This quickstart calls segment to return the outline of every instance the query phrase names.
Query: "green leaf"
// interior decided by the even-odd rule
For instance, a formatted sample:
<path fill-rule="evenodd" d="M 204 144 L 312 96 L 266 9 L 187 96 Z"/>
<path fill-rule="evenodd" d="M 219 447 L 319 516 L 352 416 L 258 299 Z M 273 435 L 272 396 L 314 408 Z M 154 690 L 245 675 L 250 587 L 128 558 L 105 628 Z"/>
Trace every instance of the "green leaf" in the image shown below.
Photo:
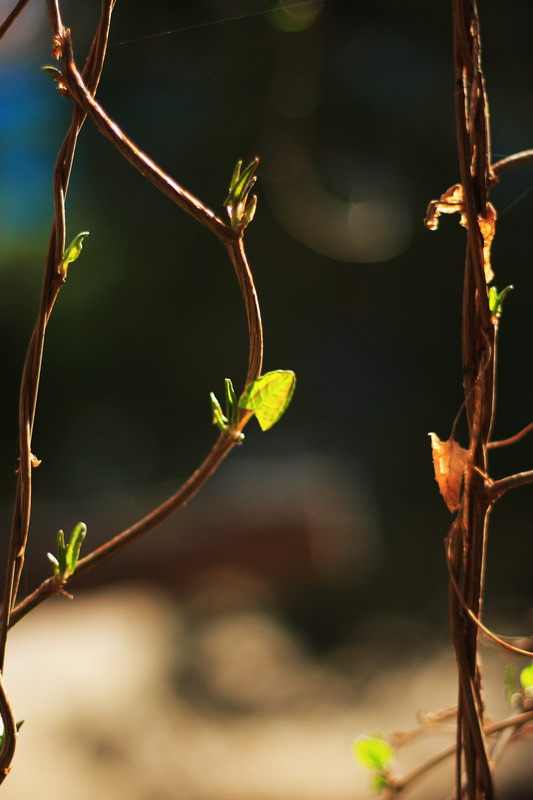
<path fill-rule="evenodd" d="M 90 233 L 86 231 L 78 234 L 72 241 L 66 249 L 62 257 L 60 265 L 60 273 L 63 278 L 66 278 L 69 264 L 75 261 L 80 255 L 83 245 L 83 241 Z"/>
<path fill-rule="evenodd" d="M 490 287 L 488 296 L 489 308 L 492 314 L 498 317 L 501 316 L 503 302 L 507 294 L 515 288 L 512 284 L 504 288 L 499 294 L 497 288 L 493 286 Z"/>
<path fill-rule="evenodd" d="M 62 581 L 66 581 L 75 571 L 79 557 L 81 546 L 87 531 L 86 525 L 80 521 L 75 527 L 72 533 L 69 543 L 65 546 L 64 532 L 60 530 L 57 535 L 57 557 L 47 552 L 47 556 L 53 565 L 54 573 L 54 577 Z"/>
<path fill-rule="evenodd" d="M 257 202 L 257 196 L 249 198 L 249 194 L 257 179 L 254 173 L 260 160 L 256 156 L 241 173 L 242 161 L 237 162 L 236 166 L 233 172 L 228 195 L 224 203 L 227 212 L 230 218 L 230 223 L 233 228 L 238 230 L 242 230 L 250 223 L 253 218 Z"/>
<path fill-rule="evenodd" d="M 240 407 L 254 412 L 263 431 L 265 431 L 274 425 L 281 417 L 287 408 L 292 398 L 296 383 L 296 377 L 294 372 L 287 370 L 276 370 L 264 374 L 247 387 L 239 400 Z"/>
<path fill-rule="evenodd" d="M 394 749 L 387 741 L 380 737 L 371 737 L 361 736 L 353 744 L 353 753 L 356 760 L 365 767 L 383 772 L 395 758 L 396 754 Z"/>
<path fill-rule="evenodd" d="M 533 687 L 533 661 L 520 672 L 520 682 L 523 688 L 527 690 Z"/>
<path fill-rule="evenodd" d="M 63 530 L 59 530 L 57 536 L 57 557 L 59 568 L 60 575 L 63 575 L 67 567 L 66 554 L 66 550 Z"/>
<path fill-rule="evenodd" d="M 226 203 L 229 202 L 229 198 L 230 198 L 233 191 L 239 180 L 241 172 L 242 164 L 242 160 L 239 160 L 236 165 L 234 169 L 230 183 L 228 199 L 227 198 Z"/>
<path fill-rule="evenodd" d="M 61 71 L 53 66 L 46 65 L 41 68 L 41 72 L 42 71 L 51 77 L 56 83 L 62 76 Z"/>
<path fill-rule="evenodd" d="M 243 227 L 247 227 L 249 223 L 253 220 L 257 206 L 257 195 L 253 195 L 246 204 L 244 211 L 242 215 L 242 221 Z"/>
<path fill-rule="evenodd" d="M 229 422 L 229 427 L 234 428 L 238 421 L 238 402 L 231 379 L 225 377 L 225 389 L 226 411 L 226 416 Z"/>
<path fill-rule="evenodd" d="M 212 422 L 218 426 L 221 431 L 226 432 L 228 425 L 228 421 L 227 417 L 223 414 L 222 409 L 218 400 L 213 392 L 211 392 L 210 397 L 212 412 Z"/>
<path fill-rule="evenodd" d="M 87 532 L 87 527 L 83 522 L 79 522 L 75 527 L 73 531 L 65 554 L 66 566 L 64 576 L 68 577 L 73 574 L 76 568 L 82 544 Z"/>
<path fill-rule="evenodd" d="M 57 559 L 54 555 L 47 551 L 46 555 L 52 564 L 53 565 L 54 575 L 55 577 L 59 577 L 61 573 L 59 567 L 59 563 Z"/>

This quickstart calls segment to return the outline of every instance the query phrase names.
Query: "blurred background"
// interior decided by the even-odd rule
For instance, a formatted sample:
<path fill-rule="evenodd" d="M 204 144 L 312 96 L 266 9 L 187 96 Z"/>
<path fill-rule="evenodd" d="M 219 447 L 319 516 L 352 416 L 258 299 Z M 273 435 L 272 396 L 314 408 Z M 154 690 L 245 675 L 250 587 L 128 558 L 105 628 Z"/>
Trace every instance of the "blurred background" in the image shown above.
<path fill-rule="evenodd" d="M 461 402 L 460 310 L 465 236 L 455 217 L 445 218 L 436 234 L 423 228 L 426 205 L 458 179 L 454 129 L 451 13 L 448 4 L 378 2 L 207 0 L 186 4 L 154 0 L 142 11 L 118 0 L 98 100 L 130 137 L 174 178 L 220 215 L 235 161 L 259 156 L 258 212 L 245 237 L 265 324 L 265 369 L 294 369 L 299 381 L 287 416 L 266 435 L 252 421 L 244 440 L 192 504 L 131 550 L 74 585 L 75 601 L 52 599 L 14 630 L 6 670 L 18 717 L 25 718 L 15 769 L 3 788 L 6 797 L 73 798 L 306 800 L 369 797 L 368 776 L 351 760 L 350 744 L 358 734 L 413 728 L 417 712 L 455 703 L 454 665 L 447 638 L 447 578 L 442 543 L 451 519 L 434 482 L 427 431 L 446 439 Z M 83 520 L 89 529 L 85 552 L 122 530 L 174 492 L 202 460 L 217 436 L 210 419 L 209 391 L 222 396 L 225 376 L 241 389 L 247 362 L 246 322 L 237 283 L 219 242 L 149 185 L 87 122 L 81 133 L 68 201 L 68 237 L 90 230 L 81 258 L 72 267 L 49 324 L 33 449 L 43 463 L 35 474 L 33 522 L 22 590 L 26 593 L 51 572 L 45 553 L 54 549 L 56 532 Z M 0 319 L 2 377 L 0 509 L 5 550 L 15 483 L 17 394 L 24 355 L 35 317 L 51 219 L 51 170 L 70 117 L 70 106 L 39 67 L 53 62 L 46 15 L 34 0 L 2 42 L 0 57 Z M 529 236 L 533 182 L 533 165 L 506 174 L 492 193 L 500 218 L 493 256 L 497 287 L 514 284 L 501 322 L 496 439 L 510 436 L 532 421 L 530 298 L 533 285 Z M 528 2 L 486 0 L 480 9 L 495 159 L 533 145 L 531 32 L 533 8 Z M 501 632 L 531 636 L 531 492 L 522 488 L 494 510 L 488 556 L 486 622 Z M 83 63 L 98 16 L 99 3 L 62 2 L 79 66 Z M 533 438 L 493 456 L 493 477 L 532 468 Z M 503 667 L 513 659 L 488 650 L 489 714 L 507 714 L 501 694 Z M 402 751 L 399 772 L 453 740 L 450 730 Z M 502 792 L 533 785 L 524 772 L 528 754 L 502 778 Z M 419 797 L 446 797 L 448 775 L 420 786 Z M 0 0 L 2 19 L 13 3 Z"/>

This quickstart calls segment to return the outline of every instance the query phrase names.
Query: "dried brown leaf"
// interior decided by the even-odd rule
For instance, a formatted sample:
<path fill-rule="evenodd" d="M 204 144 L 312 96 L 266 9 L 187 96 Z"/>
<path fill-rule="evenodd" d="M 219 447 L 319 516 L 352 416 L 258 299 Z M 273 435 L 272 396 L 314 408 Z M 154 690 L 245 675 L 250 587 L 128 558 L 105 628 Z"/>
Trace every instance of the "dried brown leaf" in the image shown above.
<path fill-rule="evenodd" d="M 460 223 L 463 227 L 467 227 L 467 219 L 464 213 L 464 201 L 462 184 L 455 184 L 443 193 L 439 200 L 433 200 L 429 203 L 426 216 L 424 223 L 427 228 L 435 231 L 438 227 L 440 214 L 444 214 L 461 213 Z"/>
<path fill-rule="evenodd" d="M 452 438 L 444 442 L 434 433 L 429 433 L 431 440 L 432 454 L 436 480 L 440 491 L 450 511 L 455 511 L 459 506 L 462 484 L 468 456 L 467 450 L 463 448 Z"/>
<path fill-rule="evenodd" d="M 478 215 L 478 224 L 484 241 L 483 250 L 483 258 L 486 283 L 489 284 L 494 278 L 494 273 L 491 267 L 491 248 L 495 233 L 496 216 L 496 212 L 494 207 L 491 203 L 487 203 L 484 215 Z"/>

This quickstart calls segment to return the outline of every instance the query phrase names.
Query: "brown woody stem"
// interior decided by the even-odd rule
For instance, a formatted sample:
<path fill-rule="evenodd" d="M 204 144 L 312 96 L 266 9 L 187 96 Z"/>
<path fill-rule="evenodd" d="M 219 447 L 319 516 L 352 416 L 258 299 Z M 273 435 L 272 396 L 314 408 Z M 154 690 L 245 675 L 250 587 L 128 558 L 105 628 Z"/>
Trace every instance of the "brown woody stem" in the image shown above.
<path fill-rule="evenodd" d="M 499 499 L 507 492 L 515 488 L 533 483 L 533 470 L 530 470 L 512 475 L 502 479 L 494 481 L 487 487 L 487 491 L 492 503 Z"/>
<path fill-rule="evenodd" d="M 516 166 L 520 166 L 524 164 L 533 162 L 533 149 L 523 151 L 519 152 L 500 160 L 492 165 L 491 169 L 495 176 L 499 177 L 504 172 Z"/>
<path fill-rule="evenodd" d="M 0 39 L 2 39 L 5 34 L 9 29 L 23 10 L 28 4 L 30 0 L 19 0 L 19 1 L 0 26 Z"/>

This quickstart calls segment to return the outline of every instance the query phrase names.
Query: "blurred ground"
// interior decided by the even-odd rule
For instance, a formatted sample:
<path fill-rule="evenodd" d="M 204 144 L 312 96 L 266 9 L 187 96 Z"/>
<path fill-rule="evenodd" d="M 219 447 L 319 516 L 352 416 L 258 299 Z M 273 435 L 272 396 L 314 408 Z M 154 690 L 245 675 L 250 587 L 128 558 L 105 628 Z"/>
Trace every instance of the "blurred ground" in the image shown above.
<path fill-rule="evenodd" d="M 12 632 L 6 681 L 18 718 L 25 718 L 13 771 L 2 788 L 5 800 L 25 798 L 87 800 L 292 800 L 364 800 L 371 797 L 367 774 L 351 760 L 351 743 L 358 735 L 416 728 L 416 714 L 454 705 L 454 665 L 448 645 L 421 641 L 399 659 L 392 645 L 398 629 L 408 630 L 410 622 L 397 617 L 384 618 L 364 643 L 331 652 L 327 658 L 316 658 L 274 610 L 259 585 L 248 585 L 239 598 L 218 605 L 212 592 L 200 592 L 179 606 L 171 598 L 137 585 L 78 595 L 73 602 L 56 598 L 37 610 Z M 402 773 L 453 741 L 453 726 L 425 733 L 401 749 L 397 771 Z M 488 651 L 487 678 L 490 714 L 509 715 L 501 690 L 503 665 L 509 660 Z M 413 800 L 444 800 L 449 794 L 450 764 L 415 786 L 409 796 Z M 532 745 L 524 741 L 518 762 L 513 762 L 511 777 L 533 792 Z"/>

